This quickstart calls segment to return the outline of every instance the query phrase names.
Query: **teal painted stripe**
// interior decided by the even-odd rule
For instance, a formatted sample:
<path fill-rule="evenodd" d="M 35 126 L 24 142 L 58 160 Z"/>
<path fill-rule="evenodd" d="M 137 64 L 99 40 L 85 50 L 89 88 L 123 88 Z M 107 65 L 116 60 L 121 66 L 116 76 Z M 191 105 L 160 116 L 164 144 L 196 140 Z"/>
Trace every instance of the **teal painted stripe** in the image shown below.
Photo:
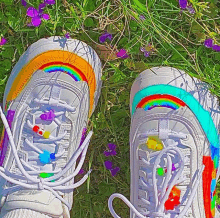
<path fill-rule="evenodd" d="M 211 117 L 210 113 L 203 108 L 199 103 L 191 94 L 184 90 L 180 88 L 169 85 L 165 85 L 161 84 L 162 85 L 153 85 L 145 88 L 136 93 L 133 100 L 132 107 L 132 115 L 133 115 L 136 109 L 138 103 L 145 97 L 155 94 L 168 94 L 176 97 L 180 99 L 186 103 L 186 104 L 191 110 L 197 118 L 201 125 L 211 145 L 212 145 L 216 148 L 219 148 L 219 138 L 217 130 L 215 126 Z"/>

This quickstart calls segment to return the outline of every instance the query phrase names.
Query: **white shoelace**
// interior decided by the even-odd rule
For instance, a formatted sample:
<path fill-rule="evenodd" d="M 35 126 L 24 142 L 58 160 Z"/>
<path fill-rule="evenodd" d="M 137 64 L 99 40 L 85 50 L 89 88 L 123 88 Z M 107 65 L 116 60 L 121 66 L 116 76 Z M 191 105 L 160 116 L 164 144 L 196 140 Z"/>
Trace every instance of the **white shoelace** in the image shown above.
<path fill-rule="evenodd" d="M 176 141 L 175 143 L 164 147 L 161 151 L 152 152 L 149 156 L 149 158 L 154 157 L 152 156 L 157 156 L 153 167 L 152 182 L 153 185 L 149 185 L 141 176 L 141 181 L 143 185 L 147 190 L 146 192 L 150 192 L 153 190 L 154 193 L 155 203 L 150 202 L 144 198 L 140 198 L 144 203 L 148 205 L 149 209 L 143 209 L 139 212 L 126 197 L 118 193 L 115 193 L 111 195 L 108 201 L 108 206 L 111 213 L 114 218 L 121 218 L 116 213 L 113 208 L 112 201 L 113 203 L 114 198 L 120 198 L 133 212 L 136 216 L 141 218 L 152 217 L 166 218 L 165 210 L 164 205 L 170 194 L 173 187 L 178 184 L 184 181 L 185 177 L 182 174 L 184 167 L 184 157 L 179 148 L 175 146 L 179 144 Z M 201 180 L 203 171 L 205 167 L 203 164 L 201 168 L 197 173 L 197 178 L 192 182 L 193 186 L 190 191 L 191 193 L 186 204 L 183 209 L 176 218 L 182 218 L 187 212 L 192 203 L 193 199 L 195 195 L 199 184 Z M 157 167 L 160 163 L 162 156 L 167 152 L 167 171 L 166 176 L 163 182 L 161 191 L 159 194 L 158 192 L 156 174 L 157 176 Z M 175 170 L 176 174 L 174 177 L 172 175 L 172 160 L 170 154 L 180 156 L 179 167 Z M 143 158 L 140 160 L 147 166 L 145 167 L 150 167 L 150 161 Z M 182 133 L 178 134 L 178 133 L 174 136 L 181 138 Z M 177 213 L 176 211 L 172 211 L 173 213 Z M 174 178 L 170 179 L 171 175 Z M 142 134 L 146 137 L 148 135 Z M 178 205 L 179 206 L 182 204 Z"/>
<path fill-rule="evenodd" d="M 72 190 L 78 187 L 84 183 L 87 179 L 91 171 L 91 170 L 84 175 L 82 179 L 76 183 L 68 186 L 65 186 L 64 184 L 74 178 L 79 172 L 84 162 L 87 150 L 89 145 L 90 139 L 93 133 L 94 132 L 90 131 L 80 147 L 74 152 L 72 156 L 66 164 L 63 169 L 57 169 L 54 171 L 43 171 L 47 173 L 52 173 L 55 175 L 45 178 L 35 178 L 40 172 L 35 169 L 26 162 L 18 157 L 18 154 L 8 122 L 0 106 L 0 115 L 8 135 L 13 155 L 14 155 L 16 163 L 19 169 L 22 174 L 18 175 L 10 172 L 2 167 L 0 167 L 0 176 L 9 182 L 16 185 L 4 190 L 4 194 L 8 195 L 7 194 L 12 191 L 20 187 L 28 189 L 43 190 L 43 189 L 51 191 L 54 195 L 70 209 L 71 209 L 71 205 L 61 197 L 58 193 L 67 190 Z M 77 160 L 81 153 L 81 156 L 77 166 L 72 174 L 66 177 L 61 179 L 61 178 L 73 165 Z M 49 139 L 41 139 L 41 142 L 48 141 L 57 141 L 62 139 L 66 135 L 66 131 L 63 135 L 55 138 L 55 137 L 50 136 Z M 34 150 L 39 153 L 43 153 L 42 151 L 26 139 L 25 140 L 28 145 Z M 76 109 L 64 103 L 58 105 L 72 111 Z M 36 102 L 44 104 L 50 104 L 50 102 L 41 100 L 35 99 L 35 103 Z M 56 154 L 56 159 L 63 155 L 64 151 Z M 26 171 L 23 166 L 23 165 L 30 169 L 30 171 Z M 29 120 L 27 123 L 29 127 L 33 127 L 32 126 Z M 27 180 L 26 182 L 20 181 L 17 179 Z M 56 181 L 51 182 L 53 180 L 60 180 Z M 60 122 L 58 121 L 57 123 L 55 119 L 56 124 Z"/>

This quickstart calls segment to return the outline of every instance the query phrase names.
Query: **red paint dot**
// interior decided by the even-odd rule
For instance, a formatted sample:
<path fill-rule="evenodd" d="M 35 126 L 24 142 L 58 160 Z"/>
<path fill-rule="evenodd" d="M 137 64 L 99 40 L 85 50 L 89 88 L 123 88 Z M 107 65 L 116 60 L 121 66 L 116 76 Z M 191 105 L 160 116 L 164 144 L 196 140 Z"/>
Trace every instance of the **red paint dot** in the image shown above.
<path fill-rule="evenodd" d="M 41 131 L 37 132 L 41 135 L 44 133 Z"/>
<path fill-rule="evenodd" d="M 39 126 L 35 125 L 33 128 L 34 133 L 35 132 L 38 132 L 39 128 Z"/>

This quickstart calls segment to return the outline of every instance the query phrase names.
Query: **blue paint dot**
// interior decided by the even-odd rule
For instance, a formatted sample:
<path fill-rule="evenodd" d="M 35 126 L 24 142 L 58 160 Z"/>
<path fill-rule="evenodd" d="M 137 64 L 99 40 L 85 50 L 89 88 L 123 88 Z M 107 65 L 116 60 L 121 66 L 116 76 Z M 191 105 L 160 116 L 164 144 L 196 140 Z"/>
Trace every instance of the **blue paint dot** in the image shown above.
<path fill-rule="evenodd" d="M 51 153 L 50 156 L 50 158 L 54 160 L 55 158 L 55 153 Z"/>
<path fill-rule="evenodd" d="M 211 183 L 211 192 L 214 192 L 216 185 L 216 179 L 213 179 Z"/>
<path fill-rule="evenodd" d="M 46 150 L 44 150 L 42 154 L 39 154 L 39 159 L 41 163 L 46 164 L 50 163 L 50 159 L 51 161 L 50 156 L 50 152 Z"/>

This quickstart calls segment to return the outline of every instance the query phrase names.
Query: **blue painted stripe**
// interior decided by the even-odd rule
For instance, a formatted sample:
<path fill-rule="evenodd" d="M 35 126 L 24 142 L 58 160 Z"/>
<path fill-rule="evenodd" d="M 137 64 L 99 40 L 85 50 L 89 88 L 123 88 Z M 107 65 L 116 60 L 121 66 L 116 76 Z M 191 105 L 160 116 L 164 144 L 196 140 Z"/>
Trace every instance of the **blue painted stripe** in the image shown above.
<path fill-rule="evenodd" d="M 168 94 L 176 97 L 182 100 L 191 110 L 197 118 L 201 125 L 211 145 L 215 147 L 215 148 L 219 148 L 219 136 L 216 128 L 209 112 L 204 109 L 200 104 L 191 94 L 184 90 L 180 88 L 169 85 L 166 85 L 162 84 L 160 85 L 153 85 L 145 88 L 136 93 L 133 100 L 132 107 L 132 115 L 133 115 L 139 102 L 145 97 L 156 94 Z"/>

